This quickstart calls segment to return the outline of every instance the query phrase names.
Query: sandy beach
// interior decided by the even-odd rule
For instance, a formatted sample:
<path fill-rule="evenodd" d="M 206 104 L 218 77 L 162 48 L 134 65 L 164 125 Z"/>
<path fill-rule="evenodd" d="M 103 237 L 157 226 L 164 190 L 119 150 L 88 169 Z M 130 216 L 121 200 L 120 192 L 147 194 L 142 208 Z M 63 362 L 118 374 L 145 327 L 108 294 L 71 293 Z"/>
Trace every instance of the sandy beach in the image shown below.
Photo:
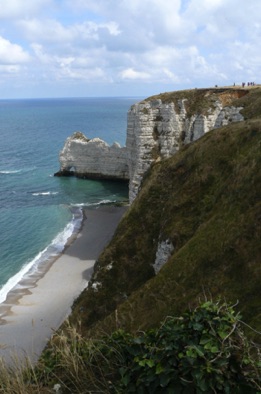
<path fill-rule="evenodd" d="M 111 238 L 126 208 L 122 207 L 105 206 L 94 210 L 84 209 L 85 218 L 82 227 L 76 238 L 67 245 L 62 254 L 53 261 L 47 262 L 43 265 L 42 271 L 31 277 L 20 282 L 18 286 L 9 293 L 6 301 L 0 304 L 0 355 L 6 363 L 11 363 L 14 356 L 20 360 L 24 360 L 28 356 L 33 364 L 38 358 L 54 331 L 58 329 L 69 313 L 73 302 L 87 285 L 93 271 L 93 266 L 97 258 Z"/>

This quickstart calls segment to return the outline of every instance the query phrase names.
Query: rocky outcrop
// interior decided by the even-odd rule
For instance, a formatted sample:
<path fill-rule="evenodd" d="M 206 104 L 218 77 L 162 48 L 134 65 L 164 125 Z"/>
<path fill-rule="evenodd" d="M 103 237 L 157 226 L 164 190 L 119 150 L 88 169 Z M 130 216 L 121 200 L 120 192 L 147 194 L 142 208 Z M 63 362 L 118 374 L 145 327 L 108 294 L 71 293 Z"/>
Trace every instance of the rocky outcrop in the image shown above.
<path fill-rule="evenodd" d="M 229 107 L 223 107 L 221 100 L 217 98 L 205 114 L 201 113 L 188 116 L 186 108 L 186 103 L 187 99 L 179 99 L 176 103 L 172 102 L 166 103 L 159 99 L 145 101 L 132 106 L 128 113 L 127 141 L 126 143 L 128 158 L 129 176 L 130 180 L 129 191 L 129 198 L 131 203 L 134 200 L 138 192 L 143 177 L 145 173 L 155 161 L 170 157 L 178 151 L 181 146 L 196 140 L 211 130 L 229 124 L 227 123 L 241 121 L 245 118 L 239 113 L 242 108 L 233 106 Z"/>
<path fill-rule="evenodd" d="M 100 138 L 88 139 L 80 132 L 75 132 L 72 136 L 68 137 L 62 150 L 59 157 L 60 163 L 60 171 L 54 175 L 58 176 L 69 175 L 74 175 L 81 178 L 100 179 L 128 180 L 129 175 L 127 163 L 127 157 L 126 148 L 121 148 L 119 144 L 115 143 L 110 146 Z"/>
<path fill-rule="evenodd" d="M 116 142 L 110 146 L 98 138 L 89 140 L 80 132 L 75 133 L 67 139 L 64 147 L 60 154 L 60 171 L 55 175 L 69 175 L 73 174 L 80 177 L 92 178 L 129 180 L 129 199 L 131 204 L 137 195 L 144 175 L 155 161 L 170 157 L 178 151 L 181 146 L 196 140 L 211 130 L 226 125 L 231 122 L 236 122 L 245 120 L 240 112 L 243 107 L 232 105 L 233 101 L 248 93 L 246 90 L 238 89 L 195 89 L 188 91 L 166 93 L 145 100 L 132 106 L 128 113 L 128 117 L 126 147 L 121 148 Z"/>
<path fill-rule="evenodd" d="M 167 240 L 159 242 L 158 241 L 158 246 L 157 248 L 155 261 L 153 265 L 154 270 L 156 274 L 159 272 L 162 267 L 168 260 L 174 250 L 174 247 L 172 243 L 168 238 Z"/>

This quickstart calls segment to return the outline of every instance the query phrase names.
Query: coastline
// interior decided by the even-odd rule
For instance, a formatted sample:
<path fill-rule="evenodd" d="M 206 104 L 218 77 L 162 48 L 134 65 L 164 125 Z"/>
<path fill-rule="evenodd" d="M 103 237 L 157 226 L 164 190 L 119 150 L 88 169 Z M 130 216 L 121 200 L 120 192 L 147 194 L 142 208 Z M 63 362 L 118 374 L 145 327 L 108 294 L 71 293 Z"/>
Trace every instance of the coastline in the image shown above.
<path fill-rule="evenodd" d="M 95 209 L 83 208 L 84 217 L 82 225 L 78 233 L 73 235 L 65 247 L 61 255 L 52 260 L 46 262 L 43 266 L 43 270 L 39 270 L 36 274 L 27 279 L 23 279 L 16 288 L 9 292 L 6 300 L 0 306 L 0 357 L 7 363 L 12 363 L 14 359 L 21 361 L 28 357 L 32 363 L 36 362 L 54 331 L 58 329 L 69 314 L 73 303 L 87 285 L 93 271 L 94 264 L 102 251 L 111 239 L 122 216 L 126 210 L 126 207 L 105 206 Z"/>

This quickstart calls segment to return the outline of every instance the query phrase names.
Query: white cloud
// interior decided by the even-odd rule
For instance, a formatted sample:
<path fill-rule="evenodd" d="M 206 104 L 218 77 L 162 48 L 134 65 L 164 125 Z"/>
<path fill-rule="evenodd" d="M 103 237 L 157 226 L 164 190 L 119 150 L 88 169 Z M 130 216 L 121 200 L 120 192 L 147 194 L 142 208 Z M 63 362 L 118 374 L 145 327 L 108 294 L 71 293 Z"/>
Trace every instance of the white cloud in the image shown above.
<path fill-rule="evenodd" d="M 72 38 L 72 33 L 71 29 L 66 29 L 59 21 L 53 20 L 41 20 L 34 18 L 32 19 L 27 19 L 19 21 L 19 25 L 22 29 L 28 40 L 31 40 L 35 42 L 57 42 L 61 43 L 62 42 L 66 43 L 69 39 L 70 42 Z"/>
<path fill-rule="evenodd" d="M 199 39 L 206 45 L 208 41 L 213 46 L 216 42 L 220 46 L 222 43 L 225 47 L 229 40 L 236 39 L 247 33 L 247 36 L 253 31 L 260 22 L 261 14 L 261 2 L 257 0 L 252 0 L 243 4 L 238 2 L 238 0 L 191 0 L 183 16 L 187 20 L 191 20 L 191 22 L 195 35 L 192 39 Z"/>
<path fill-rule="evenodd" d="M 37 58 L 40 62 L 44 64 L 45 63 L 50 63 L 50 59 L 51 59 L 49 55 L 45 54 L 43 49 L 42 45 L 38 44 L 32 44 L 31 46 Z"/>
<path fill-rule="evenodd" d="M 41 85 L 43 78 L 65 84 L 75 83 L 104 82 L 121 86 L 123 95 L 127 86 L 136 86 L 141 95 L 148 85 L 162 86 L 160 91 L 167 90 L 170 86 L 180 88 L 212 85 L 244 80 L 246 74 L 252 76 L 251 80 L 257 81 L 259 75 L 261 59 L 258 50 L 261 37 L 261 0 L 253 0 L 239 4 L 237 0 L 144 0 L 59 0 L 0 0 L 1 35 L 6 38 L 0 40 L 0 64 L 12 66 L 9 70 L 21 75 L 21 80 L 32 77 Z M 27 68 L 17 67 L 25 62 Z M 0 69 L 0 76 L 4 69 Z"/>
<path fill-rule="evenodd" d="M 72 12 L 80 11 L 81 12 L 86 9 L 96 12 L 100 12 L 103 7 L 104 0 L 99 1 L 101 0 L 92 1 L 94 0 L 65 0 L 65 4 L 70 8 Z M 107 0 L 109 1 L 111 0 Z"/>
<path fill-rule="evenodd" d="M 23 0 L 25 1 L 17 0 L 0 0 L 0 19 L 14 18 L 21 17 L 27 17 L 36 13 L 40 11 L 43 7 L 50 6 L 51 2 L 51 0 Z"/>
<path fill-rule="evenodd" d="M 198 6 L 203 9 L 209 11 L 215 11 L 219 8 L 223 7 L 227 2 L 227 0 L 201 0 L 201 2 L 198 1 Z M 196 4 L 195 0 L 191 2 L 192 6 Z"/>
<path fill-rule="evenodd" d="M 147 80 L 150 76 L 151 75 L 147 72 L 139 71 L 133 69 L 133 68 L 129 68 L 124 70 L 120 73 L 122 79 L 137 80 Z"/>
<path fill-rule="evenodd" d="M 164 67 L 163 70 L 163 75 L 165 74 L 168 80 L 172 81 L 173 82 L 180 82 L 180 78 L 167 68 Z"/>
<path fill-rule="evenodd" d="M 85 69 L 77 68 L 73 68 L 68 65 L 61 65 L 60 69 L 59 70 L 56 74 L 57 79 L 67 79 L 67 78 L 75 80 L 79 80 L 85 82 L 95 82 L 108 81 L 108 80 L 104 72 L 101 68 L 97 67 L 88 69 L 84 68 Z"/>
<path fill-rule="evenodd" d="M 18 64 L 27 62 L 30 60 L 30 56 L 24 51 L 22 47 L 16 44 L 11 43 L 10 41 L 0 36 L 0 64 L 13 65 L 18 63 Z"/>
<path fill-rule="evenodd" d="M 55 55 L 45 52 L 43 46 L 36 44 L 32 44 L 32 48 L 39 63 L 39 68 L 44 76 L 49 73 L 49 79 L 62 80 L 78 80 L 94 82 L 110 81 L 110 79 L 102 68 L 96 65 L 97 56 L 91 56 L 91 55 L 84 57 L 63 56 Z"/>
<path fill-rule="evenodd" d="M 77 46 L 88 43 L 92 46 L 94 41 L 96 45 L 99 40 L 102 44 L 101 38 L 107 33 L 107 37 L 109 36 L 114 37 L 120 34 L 118 26 L 115 22 L 99 23 L 100 24 L 90 21 L 85 21 L 79 24 L 73 24 L 69 26 L 65 26 L 57 20 L 40 20 L 35 18 L 33 19 L 20 21 L 19 25 L 28 39 L 36 42 L 45 43 L 49 45 L 61 45 L 64 47 L 73 43 Z"/>
<path fill-rule="evenodd" d="M 142 62 L 146 64 L 152 69 L 165 66 L 170 67 L 172 67 L 176 65 L 184 55 L 181 50 L 182 49 L 173 47 L 167 45 L 165 46 L 157 46 L 143 54 L 142 55 Z"/>

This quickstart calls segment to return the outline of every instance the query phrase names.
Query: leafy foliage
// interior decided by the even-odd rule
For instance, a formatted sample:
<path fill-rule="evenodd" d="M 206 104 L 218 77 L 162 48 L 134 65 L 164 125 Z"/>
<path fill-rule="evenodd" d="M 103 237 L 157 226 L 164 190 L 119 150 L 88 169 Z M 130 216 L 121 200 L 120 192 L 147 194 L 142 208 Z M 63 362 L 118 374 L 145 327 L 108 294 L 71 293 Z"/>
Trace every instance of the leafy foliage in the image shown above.
<path fill-rule="evenodd" d="M 251 355 L 251 347 L 241 330 L 239 321 L 240 317 L 230 305 L 215 303 L 208 301 L 193 311 L 186 313 L 180 318 L 168 317 L 158 330 L 151 330 L 138 337 L 132 337 L 121 330 L 113 334 L 110 340 L 113 347 L 119 346 L 124 358 L 125 365 L 120 368 L 122 393 L 178 393 L 255 393 L 259 385 L 257 380 L 261 365 L 254 360 Z"/>
<path fill-rule="evenodd" d="M 186 394 L 195 393 L 256 394 L 261 388 L 260 374 L 261 370 L 260 356 L 257 347 L 250 343 L 242 331 L 240 316 L 232 306 L 219 302 L 206 301 L 191 311 L 185 313 L 180 317 L 167 317 L 160 327 L 135 335 L 119 330 L 101 339 L 89 340 L 80 336 L 74 329 L 69 327 L 67 334 L 56 338 L 52 344 L 50 352 L 43 354 L 41 369 L 47 371 L 48 381 L 56 382 L 54 378 L 58 376 L 64 392 L 77 392 L 82 393 L 86 392 L 156 394 L 164 393 Z M 53 365 L 52 358 L 56 361 Z"/>

